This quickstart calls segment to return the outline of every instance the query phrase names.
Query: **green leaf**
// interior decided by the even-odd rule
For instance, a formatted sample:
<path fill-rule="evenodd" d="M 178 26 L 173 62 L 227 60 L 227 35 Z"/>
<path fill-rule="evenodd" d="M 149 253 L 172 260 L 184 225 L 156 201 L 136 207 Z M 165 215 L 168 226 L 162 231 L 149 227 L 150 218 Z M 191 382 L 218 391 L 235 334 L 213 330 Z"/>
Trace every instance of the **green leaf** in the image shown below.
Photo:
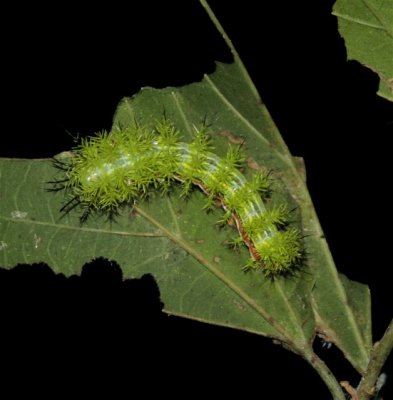
<path fill-rule="evenodd" d="M 357 60 L 361 63 L 377 73 L 380 79 L 380 84 L 378 94 L 388 100 L 393 101 L 393 0 L 361 0 L 357 1 L 349 0 L 338 0 L 335 4 L 332 13 L 338 17 L 338 21 L 340 34 L 344 37 L 346 43 L 348 58 Z"/>
<path fill-rule="evenodd" d="M 240 60 L 235 53 L 235 64 L 217 64 L 216 71 L 199 82 L 182 87 L 157 90 L 148 87 L 132 98 L 123 100 L 119 106 L 114 119 L 114 126 L 127 126 L 134 123 L 153 124 L 165 114 L 181 131 L 185 141 L 192 137 L 195 126 L 200 127 L 206 119 L 217 154 L 225 154 L 229 141 L 243 141 L 251 169 L 261 166 L 271 171 L 276 183 L 272 202 L 287 203 L 294 209 L 293 220 L 302 227 L 305 234 L 304 243 L 308 255 L 304 268 L 292 276 L 271 281 L 259 274 L 243 273 L 241 269 L 248 257 L 247 250 L 235 252 L 224 245 L 237 233 L 232 227 L 219 228 L 215 223 L 222 215 L 219 209 L 207 214 L 202 210 L 204 202 L 203 193 L 194 191 L 188 201 L 180 200 L 177 188 L 167 197 L 161 197 L 156 193 L 150 194 L 149 201 L 138 204 L 134 211 L 125 208 L 112 224 L 102 217 L 94 217 L 81 226 L 75 211 L 63 217 L 59 211 L 66 200 L 62 192 L 53 193 L 45 192 L 46 182 L 56 179 L 56 172 L 49 160 L 0 160 L 0 188 L 1 200 L 0 223 L 0 261 L 4 267 L 11 267 L 20 262 L 46 261 L 55 271 L 68 275 L 78 274 L 83 263 L 99 256 L 115 259 L 121 265 L 126 278 L 137 277 L 145 273 L 152 273 L 158 281 L 166 312 L 211 323 L 245 330 L 277 339 L 312 362 L 312 344 L 316 328 L 314 317 L 314 309 L 320 326 L 330 326 L 334 331 L 334 341 L 356 365 L 363 365 L 367 360 L 360 330 L 369 325 L 369 313 L 363 313 L 366 319 L 360 319 L 361 309 L 367 306 L 358 302 L 357 308 L 349 306 L 346 291 L 338 275 L 305 185 L 304 172 L 290 154 L 267 110 L 261 101 Z M 351 296 L 366 295 L 363 289 L 353 285 Z M 341 327 L 331 321 L 339 316 L 348 329 L 343 333 Z M 333 311 L 324 306 L 335 299 Z M 70 157 L 69 153 L 62 153 L 61 157 Z"/>
<path fill-rule="evenodd" d="M 63 192 L 50 193 L 44 192 L 45 182 L 56 179 L 56 173 L 49 161 L 3 160 L 1 164 L 2 182 L 1 192 L 9 194 L 2 205 L 1 230 L 5 245 L 1 253 L 4 265 L 11 266 L 18 262 L 46 261 L 55 271 L 67 274 L 79 273 L 81 264 L 99 255 L 115 259 L 122 265 L 125 277 L 136 277 L 148 272 L 153 274 L 157 280 L 167 312 L 221 325 L 234 327 L 272 337 L 288 344 L 294 349 L 309 348 L 315 334 L 313 313 L 309 299 L 313 283 L 312 273 L 303 271 L 290 279 L 283 278 L 272 281 L 259 274 L 245 273 L 241 269 L 249 257 L 247 251 L 236 252 L 225 245 L 236 233 L 235 229 L 218 227 L 215 222 L 223 215 L 221 209 L 209 213 L 203 212 L 204 195 L 196 190 L 187 202 L 180 198 L 177 188 L 167 197 L 162 197 L 157 193 L 151 193 L 149 201 L 138 204 L 133 215 L 125 209 L 112 225 L 103 218 L 97 217 L 80 226 L 77 212 L 63 216 L 58 212 L 65 200 Z M 219 64 L 216 72 L 201 82 L 177 89 L 169 88 L 161 90 L 145 89 L 132 99 L 125 99 L 119 106 L 113 124 L 117 126 L 127 126 L 133 123 L 153 124 L 165 114 L 182 132 L 185 140 L 191 139 L 195 126 L 201 126 L 206 115 L 211 126 L 212 138 L 218 153 L 225 154 L 228 144 L 228 131 L 243 138 L 245 147 L 253 149 L 254 160 L 272 170 L 288 169 L 287 160 L 291 160 L 268 114 L 258 112 L 259 107 L 239 75 L 239 66 Z M 281 187 L 273 201 L 287 201 L 295 207 L 296 203 L 282 183 Z M 294 213 L 294 219 L 300 219 L 299 213 Z M 69 157 L 66 152 L 60 157 Z"/>

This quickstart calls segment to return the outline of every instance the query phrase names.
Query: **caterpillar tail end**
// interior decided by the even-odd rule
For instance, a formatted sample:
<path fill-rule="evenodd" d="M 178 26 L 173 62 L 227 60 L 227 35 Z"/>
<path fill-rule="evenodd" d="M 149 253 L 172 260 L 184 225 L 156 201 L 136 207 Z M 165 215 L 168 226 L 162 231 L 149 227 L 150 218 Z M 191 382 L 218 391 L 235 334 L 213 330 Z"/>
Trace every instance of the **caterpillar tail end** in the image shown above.
<path fill-rule="evenodd" d="M 256 260 L 251 257 L 243 268 L 244 272 L 253 271 L 260 271 L 267 277 L 272 278 L 293 273 L 297 268 L 303 258 L 303 253 L 300 234 L 299 230 L 295 229 L 291 229 L 284 231 L 279 231 L 273 236 L 263 242 L 255 248 L 260 256 L 260 260 Z"/>

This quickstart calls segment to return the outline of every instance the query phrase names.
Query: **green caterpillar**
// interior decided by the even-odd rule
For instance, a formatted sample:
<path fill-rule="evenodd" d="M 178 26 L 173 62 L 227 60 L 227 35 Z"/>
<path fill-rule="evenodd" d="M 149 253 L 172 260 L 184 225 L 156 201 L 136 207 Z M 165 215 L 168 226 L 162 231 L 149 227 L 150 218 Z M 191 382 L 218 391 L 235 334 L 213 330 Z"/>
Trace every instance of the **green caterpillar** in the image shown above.
<path fill-rule="evenodd" d="M 235 245 L 245 244 L 249 249 L 251 257 L 244 269 L 262 270 L 265 275 L 272 277 L 290 272 L 302 261 L 301 232 L 295 228 L 288 228 L 288 212 L 284 205 L 268 209 L 266 205 L 266 199 L 270 184 L 268 176 L 261 172 L 255 173 L 249 181 L 239 169 L 245 158 L 240 148 L 230 147 L 225 157 L 221 158 L 213 152 L 208 136 L 204 130 L 196 131 L 194 139 L 191 143 L 181 142 L 179 133 L 170 122 L 165 120 L 157 125 L 154 130 L 143 127 L 132 127 L 122 130 L 115 130 L 109 133 L 102 133 L 84 140 L 73 151 L 71 164 L 61 166 L 65 171 L 66 177 L 63 187 L 72 191 L 73 199 L 62 208 L 66 211 L 75 204 L 80 204 L 87 212 L 83 218 L 91 211 L 97 211 L 105 213 L 116 213 L 119 207 L 126 204 L 133 204 L 144 197 L 151 188 L 155 188 L 166 194 L 175 182 L 180 182 L 182 189 L 181 195 L 185 197 L 197 185 L 207 196 L 205 208 L 209 208 L 216 204 L 224 209 L 223 222 L 234 221 L 239 234 L 238 238 L 233 241 Z"/>

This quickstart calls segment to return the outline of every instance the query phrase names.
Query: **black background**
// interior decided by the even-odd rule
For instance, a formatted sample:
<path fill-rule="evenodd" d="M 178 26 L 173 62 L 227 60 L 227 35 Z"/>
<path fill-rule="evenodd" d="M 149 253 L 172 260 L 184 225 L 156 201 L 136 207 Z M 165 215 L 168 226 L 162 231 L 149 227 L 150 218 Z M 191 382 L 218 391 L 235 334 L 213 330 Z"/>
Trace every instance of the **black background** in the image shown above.
<path fill-rule="evenodd" d="M 138 281 L 122 281 L 119 266 L 101 261 L 84 267 L 82 276 L 69 279 L 55 275 L 46 265 L 20 266 L 11 271 L 0 270 L 1 300 L 2 351 L 8 354 L 6 370 L 19 381 L 27 379 L 30 390 L 41 390 L 51 382 L 64 391 L 80 380 L 92 390 L 104 391 L 108 386 L 113 393 L 124 385 L 130 394 L 143 382 L 146 395 L 153 395 L 154 389 L 173 395 L 190 393 L 202 396 L 231 394 L 286 397 L 288 389 L 293 397 L 329 399 L 329 394 L 313 370 L 299 358 L 265 339 L 253 335 L 164 315 L 154 279 L 148 276 Z M 385 231 L 391 224 L 389 185 L 389 147 L 393 124 L 393 105 L 375 95 L 379 82 L 374 74 L 356 62 L 346 62 L 346 50 L 337 30 L 337 19 L 331 15 L 332 0 L 295 2 L 215 1 L 209 2 L 234 44 L 292 153 L 305 159 L 309 189 L 339 270 L 352 279 L 366 283 L 370 286 L 373 302 L 373 327 L 375 340 L 381 336 L 391 317 L 388 271 L 390 260 L 390 236 Z M 214 72 L 214 61 L 231 62 L 231 56 L 201 6 L 195 1 L 144 2 L 140 5 L 81 5 L 60 1 L 50 8 L 33 4 L 8 10 L 1 17 L 10 24 L 1 28 L 2 66 L 2 138 L 0 157 L 50 157 L 73 146 L 71 135 L 86 135 L 110 127 L 115 108 L 122 97 L 134 94 L 143 86 L 179 86 L 202 79 L 203 74 Z M 327 351 L 318 340 L 315 346 L 340 379 L 349 379 L 355 385 L 357 378 L 334 347 Z M 37 370 L 38 361 L 44 361 L 45 367 Z"/>

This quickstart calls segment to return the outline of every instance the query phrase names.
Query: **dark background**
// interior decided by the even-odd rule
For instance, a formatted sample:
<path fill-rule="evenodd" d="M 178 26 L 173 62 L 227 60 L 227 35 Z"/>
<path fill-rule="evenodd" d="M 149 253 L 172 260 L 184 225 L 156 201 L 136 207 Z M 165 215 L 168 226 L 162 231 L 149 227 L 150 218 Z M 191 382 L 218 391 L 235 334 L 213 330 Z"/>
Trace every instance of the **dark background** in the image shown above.
<path fill-rule="evenodd" d="M 51 382 L 64 390 L 79 380 L 102 391 L 115 375 L 116 382 L 109 389 L 115 391 L 125 385 L 130 394 L 146 377 L 145 394 L 150 395 L 155 390 L 174 395 L 192 393 L 196 395 L 256 394 L 287 398 L 287 389 L 293 397 L 329 399 L 329 394 L 315 373 L 305 362 L 266 339 L 240 332 L 167 316 L 161 313 L 162 306 L 154 279 L 148 276 L 138 281 L 122 281 L 120 267 L 100 260 L 84 267 L 82 276 L 69 279 L 55 275 L 46 265 L 20 266 L 11 271 L 0 270 L 2 346 L 9 356 L 8 371 L 20 380 L 31 378 L 31 390 L 38 388 L 37 361 L 42 359 L 46 366 L 41 372 L 45 383 Z M 337 19 L 331 15 L 332 0 L 299 2 L 209 1 L 234 44 L 292 153 L 305 159 L 309 189 L 339 270 L 352 279 L 369 284 L 372 293 L 374 338 L 381 336 L 391 317 L 389 269 L 390 235 L 383 232 L 391 223 L 388 168 L 393 120 L 393 105 L 375 95 L 379 82 L 374 74 L 356 62 L 346 62 L 346 50 L 337 30 Z M 180 86 L 202 79 L 203 74 L 214 72 L 214 60 L 230 62 L 231 56 L 198 1 L 145 2 L 141 5 L 80 6 L 60 0 L 52 9 L 34 4 L 11 8 L 1 16 L 10 24 L 1 28 L 2 68 L 2 138 L 0 157 L 50 157 L 73 146 L 71 135 L 86 135 L 110 127 L 115 108 L 122 97 L 134 94 L 143 86 Z M 318 340 L 316 347 L 340 379 L 350 379 L 354 385 L 357 378 L 334 347 L 327 351 Z"/>

